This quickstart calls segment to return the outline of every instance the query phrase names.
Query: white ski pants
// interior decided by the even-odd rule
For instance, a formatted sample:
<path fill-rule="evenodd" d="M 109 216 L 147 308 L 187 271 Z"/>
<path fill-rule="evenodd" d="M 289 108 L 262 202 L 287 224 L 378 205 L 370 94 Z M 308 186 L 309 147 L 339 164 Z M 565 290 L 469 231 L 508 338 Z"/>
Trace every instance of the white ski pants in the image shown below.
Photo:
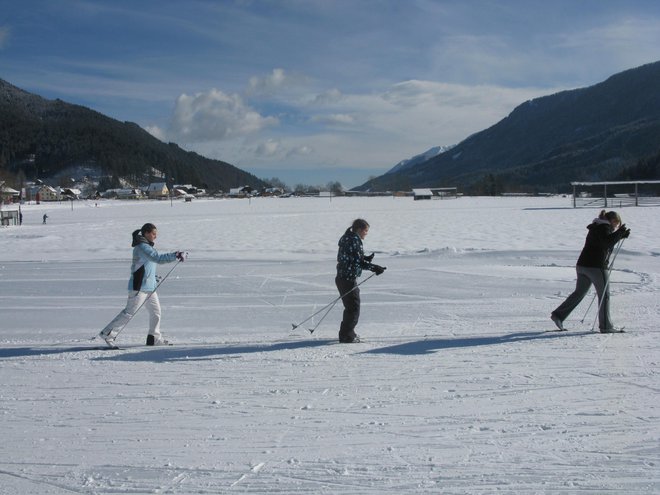
<path fill-rule="evenodd" d="M 149 313 L 149 330 L 148 334 L 153 336 L 157 339 L 161 336 L 160 329 L 161 309 L 157 292 L 133 291 L 129 291 L 127 303 L 125 308 L 103 329 L 102 333 L 114 338 L 121 330 L 133 317 L 143 303 Z"/>

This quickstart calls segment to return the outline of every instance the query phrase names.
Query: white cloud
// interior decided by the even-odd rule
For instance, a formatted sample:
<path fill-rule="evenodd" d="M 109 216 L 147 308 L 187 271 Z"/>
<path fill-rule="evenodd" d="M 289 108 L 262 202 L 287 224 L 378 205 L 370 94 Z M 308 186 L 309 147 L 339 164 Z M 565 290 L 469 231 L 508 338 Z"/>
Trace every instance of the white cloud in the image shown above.
<path fill-rule="evenodd" d="M 276 92 L 287 91 L 303 84 L 308 80 L 304 75 L 287 73 L 283 68 L 274 68 L 271 73 L 263 77 L 254 76 L 250 78 L 246 93 L 251 96 L 262 95 L 270 95 Z"/>
<path fill-rule="evenodd" d="M 556 45 L 564 50 L 580 54 L 577 60 L 593 73 L 596 66 L 608 63 L 608 73 L 613 71 L 612 64 L 623 70 L 657 60 L 660 56 L 660 19 L 651 17 L 646 19 L 631 17 L 618 19 L 615 23 L 599 26 L 578 32 L 557 35 Z"/>
<path fill-rule="evenodd" d="M 313 149 L 309 145 L 301 144 L 283 144 L 280 140 L 271 138 L 257 145 L 254 149 L 254 154 L 260 158 L 271 158 L 275 157 L 282 158 L 289 158 L 301 156 L 307 156 L 313 154 Z"/>
<path fill-rule="evenodd" d="M 313 154 L 313 148 L 307 145 L 301 145 L 293 147 L 286 153 L 286 157 L 289 158 L 297 156 L 307 156 Z"/>
<path fill-rule="evenodd" d="M 244 103 L 240 95 L 234 94 L 227 94 L 215 88 L 209 91 L 190 96 L 183 94 L 177 99 L 168 134 L 173 139 L 179 139 L 185 142 L 196 142 L 228 139 L 255 133 L 269 126 L 276 125 L 279 121 L 273 117 L 264 117 Z"/>
<path fill-rule="evenodd" d="M 494 124 L 506 116 L 518 105 L 529 99 L 554 92 L 546 88 L 508 88 L 487 85 L 473 86 L 416 80 L 410 80 L 394 84 L 379 94 L 361 93 L 343 95 L 341 101 L 314 108 L 313 122 L 320 124 L 352 123 L 356 131 L 343 136 L 343 140 L 363 141 L 366 150 L 375 145 L 378 149 L 390 149 L 395 158 L 405 158 L 409 152 L 421 152 L 432 146 L 456 144 L 470 135 Z M 341 152 L 341 147 L 335 152 Z"/>
<path fill-rule="evenodd" d="M 146 126 L 145 129 L 146 131 L 156 138 L 164 142 L 168 141 L 167 140 L 167 135 L 165 131 L 159 127 L 154 125 L 155 126 Z"/>
<path fill-rule="evenodd" d="M 379 94 L 365 93 L 343 94 L 341 99 L 321 105 L 299 106 L 301 112 L 314 112 L 307 122 L 311 124 L 304 129 L 294 129 L 287 133 L 281 151 L 312 149 L 313 160 L 300 153 L 284 154 L 286 166 L 305 168 L 311 163 L 328 167 L 357 167 L 383 171 L 402 159 L 418 154 L 433 146 L 456 144 L 469 136 L 494 124 L 506 116 L 518 105 L 529 99 L 551 93 L 550 89 L 528 88 L 513 89 L 496 86 L 470 86 L 414 80 L 394 84 Z M 338 124 L 350 125 L 351 132 L 346 132 Z M 258 164 L 265 167 L 265 162 L 257 159 Z"/>
<path fill-rule="evenodd" d="M 280 142 L 273 139 L 268 139 L 268 140 L 258 145 L 255 149 L 255 155 L 262 157 L 270 157 L 274 156 L 281 150 L 281 146 Z"/>
<path fill-rule="evenodd" d="M 400 160 L 422 152 L 433 146 L 456 144 L 470 135 L 498 122 L 524 101 L 554 92 L 547 88 L 510 88 L 494 85 L 462 85 L 423 80 L 406 80 L 391 85 L 378 92 L 343 92 L 337 89 L 290 87 L 286 94 L 270 95 L 259 94 L 252 99 L 248 91 L 244 97 L 215 89 L 192 96 L 183 95 L 178 98 L 169 133 L 164 133 L 157 127 L 147 129 L 156 137 L 174 141 L 207 155 L 244 167 L 278 168 L 353 167 L 384 171 Z M 274 70 L 269 84 L 274 87 L 286 80 L 286 74 Z M 264 117 L 255 105 L 261 105 L 280 118 Z M 254 78 L 248 87 L 253 89 L 259 86 Z"/>
<path fill-rule="evenodd" d="M 332 114 L 330 115 L 317 115 L 313 116 L 310 120 L 315 123 L 319 123 L 332 126 L 335 125 L 353 125 L 356 121 L 355 117 L 349 114 Z"/>
<path fill-rule="evenodd" d="M 636 46 L 653 44 L 657 46 L 660 36 L 658 19 L 623 18 L 614 23 L 595 27 L 591 29 L 575 33 L 562 34 L 558 36 L 561 46 L 568 49 L 586 49 L 590 50 L 596 48 L 608 52 L 613 49 L 632 48 Z"/>
<path fill-rule="evenodd" d="M 343 95 L 338 89 L 334 88 L 324 92 L 316 96 L 313 101 L 314 104 L 319 104 L 321 105 L 335 103 L 341 100 Z"/>

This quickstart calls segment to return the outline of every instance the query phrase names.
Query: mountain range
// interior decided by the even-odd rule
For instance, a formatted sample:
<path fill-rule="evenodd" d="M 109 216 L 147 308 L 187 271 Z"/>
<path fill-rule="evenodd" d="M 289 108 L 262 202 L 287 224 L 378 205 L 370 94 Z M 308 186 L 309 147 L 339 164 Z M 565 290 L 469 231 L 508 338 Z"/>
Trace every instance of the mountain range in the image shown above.
<path fill-rule="evenodd" d="M 103 176 L 113 178 L 110 182 L 119 183 L 120 179 L 138 185 L 158 179 L 181 183 L 188 183 L 211 190 L 228 190 L 233 187 L 248 185 L 256 189 L 266 186 L 259 178 L 223 161 L 209 159 L 195 153 L 184 150 L 174 143 L 163 143 L 134 123 L 117 121 L 85 107 L 58 100 L 49 100 L 22 90 L 0 79 L 0 177 L 10 178 L 12 183 L 27 179 L 46 179 L 57 176 L 58 172 L 77 166 L 98 168 Z"/>
<path fill-rule="evenodd" d="M 453 146 L 436 146 L 431 148 L 423 153 L 416 155 L 411 158 L 402 160 L 385 173 L 390 174 L 404 171 L 409 169 L 420 163 L 422 163 L 452 148 Z"/>
<path fill-rule="evenodd" d="M 354 189 L 367 191 L 406 190 L 417 187 L 458 187 L 466 193 L 487 193 L 532 191 L 555 192 L 569 191 L 570 181 L 592 181 L 612 179 L 641 160 L 660 153 L 660 61 L 619 73 L 598 84 L 589 87 L 565 91 L 528 101 L 518 106 L 505 118 L 491 127 L 472 135 L 449 150 L 410 165 L 405 164 Z"/>
<path fill-rule="evenodd" d="M 466 194 L 496 194 L 504 192 L 568 192 L 572 181 L 610 180 L 630 176 L 636 171 L 653 172 L 660 148 L 660 61 L 619 73 L 598 84 L 589 87 L 565 91 L 524 102 L 503 119 L 489 128 L 470 136 L 455 146 L 437 146 L 399 163 L 382 175 L 356 188 L 363 191 L 409 190 L 420 187 L 457 187 Z M 131 183 L 137 185 L 157 179 L 191 184 L 211 190 L 225 190 L 239 186 L 264 187 L 265 183 L 256 177 L 226 162 L 210 159 L 182 149 L 174 143 L 163 143 L 134 123 L 117 121 L 90 109 L 58 100 L 49 100 L 22 90 L 0 79 L 0 178 L 17 185 L 25 179 L 54 178 L 73 167 L 90 167 L 98 169 L 108 184 Z"/>

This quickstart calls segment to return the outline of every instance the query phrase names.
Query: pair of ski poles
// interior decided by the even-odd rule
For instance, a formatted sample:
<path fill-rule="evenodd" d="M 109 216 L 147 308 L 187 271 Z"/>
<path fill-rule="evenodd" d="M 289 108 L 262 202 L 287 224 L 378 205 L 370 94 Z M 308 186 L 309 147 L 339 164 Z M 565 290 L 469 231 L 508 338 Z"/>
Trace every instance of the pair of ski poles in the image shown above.
<path fill-rule="evenodd" d="M 152 296 L 165 281 L 174 270 L 183 260 L 178 258 L 177 261 L 174 265 L 165 276 L 160 279 L 154 290 L 155 291 L 150 292 L 143 302 L 139 306 L 129 317 L 129 318 L 124 324 L 117 332 L 114 337 L 115 340 L 119 334 L 123 331 L 133 318 L 145 304 L 149 301 Z M 187 257 L 187 253 L 185 253 L 183 258 Z"/>
<path fill-rule="evenodd" d="M 294 330 L 317 315 L 325 310 L 326 312 L 316 324 L 313 328 L 306 328 L 312 334 L 320 324 L 331 311 L 338 301 L 355 290 L 360 286 L 377 274 L 373 272 L 371 275 L 361 282 L 357 284 L 349 290 L 332 301 L 299 323 L 297 324 L 292 324 L 293 331 Z"/>
<path fill-rule="evenodd" d="M 606 297 L 613 268 L 616 258 L 626 238 L 622 238 L 614 252 L 614 255 L 611 262 L 609 266 L 607 279 L 603 290 L 603 294 L 599 301 L 598 310 L 594 319 L 591 329 L 592 333 L 594 331 L 596 322 L 600 313 L 603 304 Z M 597 291 L 593 297 L 587 309 L 583 318 L 582 317 L 581 323 L 584 323 L 589 311 L 595 300 L 597 296 Z"/>
<path fill-rule="evenodd" d="M 360 286 L 377 274 L 373 272 L 371 275 L 361 282 L 357 284 L 348 291 L 336 298 L 325 306 L 311 315 L 309 317 L 297 324 L 291 324 L 294 330 L 317 315 L 325 310 L 328 310 L 313 328 L 309 329 L 310 333 L 314 332 L 336 304 L 338 301 L 355 290 Z M 177 260 L 177 262 L 169 271 L 158 283 L 153 292 L 150 293 L 135 311 L 118 331 L 115 338 L 123 331 L 133 318 L 139 311 L 149 300 L 152 296 L 165 281 L 174 270 L 183 260 Z"/>

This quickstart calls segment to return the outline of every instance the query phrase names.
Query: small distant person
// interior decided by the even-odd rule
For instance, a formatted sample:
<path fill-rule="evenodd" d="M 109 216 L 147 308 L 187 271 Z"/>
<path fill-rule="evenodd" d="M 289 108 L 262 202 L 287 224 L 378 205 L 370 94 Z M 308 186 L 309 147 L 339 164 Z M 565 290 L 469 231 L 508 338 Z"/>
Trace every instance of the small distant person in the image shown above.
<path fill-rule="evenodd" d="M 49 218 L 47 214 L 44 214 L 43 217 L 43 224 L 46 224 L 47 223 L 47 219 Z"/>
<path fill-rule="evenodd" d="M 23 216 L 22 212 L 19 212 L 19 226 L 22 226 L 23 220 Z"/>
<path fill-rule="evenodd" d="M 342 299 L 344 310 L 339 332 L 339 342 L 344 343 L 360 342 L 359 336 L 354 332 L 359 319 L 360 309 L 360 291 L 357 285 L 357 280 L 361 275 L 363 269 L 369 270 L 378 275 L 382 274 L 386 268 L 371 263 L 375 254 L 364 256 L 363 247 L 363 241 L 368 233 L 370 227 L 367 221 L 363 219 L 356 219 L 350 228 L 346 230 L 338 243 L 336 286 Z"/>
<path fill-rule="evenodd" d="M 156 269 L 158 264 L 169 263 L 177 260 L 182 263 L 185 259 L 184 253 L 177 251 L 165 254 L 161 254 L 153 247 L 158 233 L 156 226 L 150 223 L 146 223 L 139 229 L 132 232 L 132 239 L 133 255 L 131 269 L 131 275 L 128 286 L 129 293 L 126 307 L 98 334 L 111 347 L 115 347 L 114 341 L 117 335 L 132 318 L 143 304 L 147 307 L 150 316 L 148 336 L 146 342 L 146 346 L 167 345 L 170 343 L 162 336 L 160 330 L 161 309 L 157 291 Z"/>
<path fill-rule="evenodd" d="M 565 320 L 584 298 L 593 283 L 597 293 L 600 310 L 598 316 L 600 333 L 618 333 L 623 331 L 613 326 L 610 318 L 608 272 L 609 258 L 613 248 L 620 240 L 629 237 L 630 231 L 621 221 L 619 214 L 613 211 L 602 210 L 600 214 L 591 224 L 587 226 L 588 232 L 584 246 L 578 259 L 576 268 L 577 278 L 575 290 L 564 302 L 551 313 L 551 318 L 561 332 L 566 330 L 562 324 Z"/>

